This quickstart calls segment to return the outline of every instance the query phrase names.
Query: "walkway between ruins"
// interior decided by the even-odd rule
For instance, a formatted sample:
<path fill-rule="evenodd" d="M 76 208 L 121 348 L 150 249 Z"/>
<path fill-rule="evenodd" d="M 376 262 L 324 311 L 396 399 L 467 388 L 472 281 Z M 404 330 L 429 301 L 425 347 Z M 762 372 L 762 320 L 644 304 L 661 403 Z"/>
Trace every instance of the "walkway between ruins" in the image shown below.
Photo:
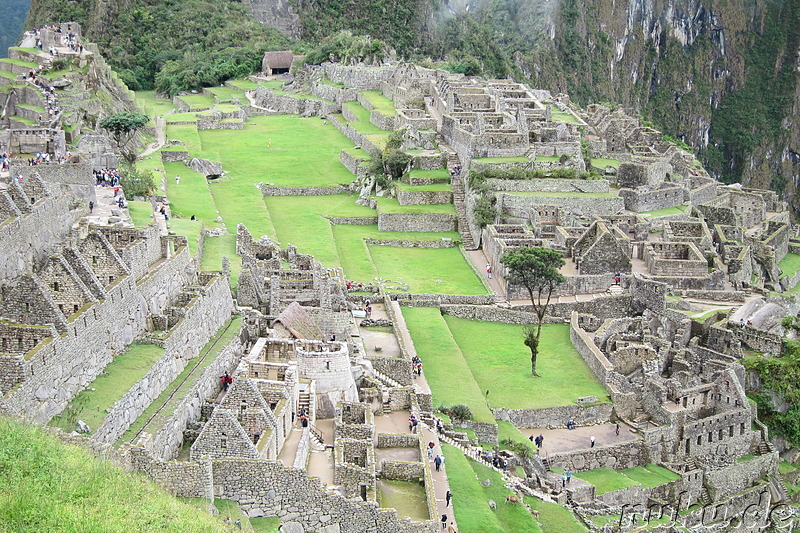
<path fill-rule="evenodd" d="M 144 157 L 150 155 L 163 147 L 166 142 L 166 127 L 165 118 L 162 116 L 156 116 L 155 121 L 156 141 L 150 144 L 138 157 Z"/>
<path fill-rule="evenodd" d="M 133 225 L 128 209 L 119 207 L 114 196 L 114 187 L 95 186 L 95 193 L 96 197 L 93 208 L 87 219 L 90 224 L 103 225 L 115 225 L 121 221 L 126 227 L 132 227 Z M 89 207 L 87 202 L 87 209 Z"/>
<path fill-rule="evenodd" d="M 472 263 L 475 268 L 486 280 L 489 284 L 491 289 L 495 296 L 505 301 L 506 295 L 504 289 L 496 277 L 493 276 L 492 279 L 486 279 L 486 264 L 489 263 L 488 259 L 482 249 L 474 250 L 467 250 L 466 255 Z"/>

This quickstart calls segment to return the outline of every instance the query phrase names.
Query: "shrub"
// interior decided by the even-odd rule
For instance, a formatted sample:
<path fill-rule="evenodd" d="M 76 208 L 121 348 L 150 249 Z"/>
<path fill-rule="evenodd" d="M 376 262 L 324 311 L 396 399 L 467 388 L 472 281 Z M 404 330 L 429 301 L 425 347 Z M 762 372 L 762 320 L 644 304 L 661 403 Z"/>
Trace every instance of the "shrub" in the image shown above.
<path fill-rule="evenodd" d="M 120 170 L 120 183 L 127 197 L 131 199 L 135 196 L 148 196 L 155 188 L 155 182 L 153 172 L 148 170 L 140 170 L 133 164 L 125 163 Z"/>
<path fill-rule="evenodd" d="M 495 206 L 496 200 L 492 194 L 488 192 L 484 192 L 477 200 L 473 210 L 475 221 L 481 228 L 493 223 L 497 215 L 497 210 Z"/>
<path fill-rule="evenodd" d="M 443 412 L 455 419 L 462 420 L 472 420 L 473 416 L 471 410 L 468 405 L 462 404 L 455 404 L 455 405 L 445 408 Z"/>

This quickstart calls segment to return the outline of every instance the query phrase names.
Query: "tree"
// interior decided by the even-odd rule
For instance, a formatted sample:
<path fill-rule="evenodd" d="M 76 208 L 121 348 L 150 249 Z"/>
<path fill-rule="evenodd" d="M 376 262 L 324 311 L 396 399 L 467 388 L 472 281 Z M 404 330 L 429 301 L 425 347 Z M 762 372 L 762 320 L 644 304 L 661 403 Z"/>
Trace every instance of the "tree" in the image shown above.
<path fill-rule="evenodd" d="M 538 325 L 527 328 L 524 343 L 531 351 L 531 373 L 537 377 L 536 365 L 541 328 L 555 288 L 566 280 L 558 269 L 565 264 L 561 253 L 551 249 L 539 247 L 522 247 L 504 253 L 500 261 L 506 268 L 506 278 L 510 283 L 523 286 L 527 290 L 535 313 L 538 319 Z"/>
<path fill-rule="evenodd" d="M 152 171 L 146 170 L 140 170 L 133 164 L 128 162 L 121 167 L 121 173 L 120 184 L 125 192 L 126 196 L 131 199 L 136 196 L 148 196 L 151 192 L 155 190 L 155 179 Z"/>
<path fill-rule="evenodd" d="M 131 142 L 138 131 L 148 123 L 149 117 L 140 113 L 130 112 L 120 112 L 109 116 L 100 122 L 100 127 L 109 131 L 114 139 L 124 159 L 130 163 L 136 162 L 136 154 Z"/>

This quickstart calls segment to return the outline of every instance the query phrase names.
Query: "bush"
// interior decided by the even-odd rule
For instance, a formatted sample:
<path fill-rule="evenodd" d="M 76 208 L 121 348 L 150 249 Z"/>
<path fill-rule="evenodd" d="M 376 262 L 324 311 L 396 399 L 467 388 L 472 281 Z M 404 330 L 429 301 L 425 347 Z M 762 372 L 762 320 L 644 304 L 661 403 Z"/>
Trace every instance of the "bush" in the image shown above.
<path fill-rule="evenodd" d="M 153 172 L 148 170 L 140 170 L 133 164 L 125 163 L 120 170 L 120 183 L 128 199 L 132 199 L 135 196 L 148 196 L 155 190 L 155 182 Z"/>
<path fill-rule="evenodd" d="M 482 228 L 494 222 L 497 215 L 497 210 L 495 206 L 496 200 L 492 194 L 488 192 L 484 192 L 478 199 L 475 204 L 473 212 L 476 224 L 477 224 Z"/>
<path fill-rule="evenodd" d="M 467 420 L 473 420 L 473 415 L 468 405 L 462 404 L 457 404 L 443 409 L 444 413 L 451 417 L 462 421 Z"/>

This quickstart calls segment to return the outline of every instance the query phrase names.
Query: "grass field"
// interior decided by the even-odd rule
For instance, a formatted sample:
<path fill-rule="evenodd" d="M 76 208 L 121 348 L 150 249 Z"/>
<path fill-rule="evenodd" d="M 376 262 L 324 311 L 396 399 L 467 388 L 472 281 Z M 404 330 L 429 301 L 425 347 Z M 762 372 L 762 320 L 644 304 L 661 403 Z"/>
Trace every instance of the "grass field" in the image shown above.
<path fill-rule="evenodd" d="M 673 207 L 656 210 L 645 212 L 641 212 L 640 214 L 647 217 L 654 218 L 671 215 L 682 214 L 686 212 L 689 207 L 688 205 L 681 205 Z"/>
<path fill-rule="evenodd" d="M 612 159 L 606 158 L 591 158 L 591 165 L 596 168 L 603 169 L 609 166 L 614 168 L 618 168 L 621 163 L 619 160 Z"/>
<path fill-rule="evenodd" d="M 460 533 L 511 532 L 534 532 L 539 533 L 543 531 L 523 505 L 507 505 L 504 498 L 513 492 L 505 488 L 501 475 L 488 467 L 464 456 L 462 451 L 443 442 L 442 449 L 446 458 L 446 469 L 451 491 L 454 495 L 452 506 Z M 491 510 L 486 502 L 491 499 L 497 503 L 496 510 Z M 484 488 L 479 481 L 490 479 L 490 485 Z M 549 533 L 548 523 L 543 530 Z M 578 529 L 572 531 L 582 531 Z"/>
<path fill-rule="evenodd" d="M 483 392 L 474 377 L 458 345 L 452 336 L 442 316 L 437 308 L 413 308 L 403 307 L 402 312 L 408 327 L 418 355 L 423 361 L 424 366 L 423 371 L 432 391 L 434 407 L 467 404 L 472 411 L 474 419 L 481 422 L 494 422 L 494 418 L 484 401 Z"/>
<path fill-rule="evenodd" d="M 96 458 L 87 451 L 77 447 L 64 445 L 56 438 L 35 427 L 0 418 L 0 506 L 0 530 L 19 533 L 32 533 L 65 531 L 84 532 L 140 532 L 181 533 L 189 531 L 203 533 L 229 531 L 219 519 L 184 504 L 144 476 L 127 473 L 110 462 Z"/>
<path fill-rule="evenodd" d="M 780 261 L 779 266 L 783 275 L 786 276 L 794 276 L 799 269 L 800 271 L 800 254 L 788 253 L 784 258 L 784 259 Z"/>
<path fill-rule="evenodd" d="M 513 156 L 511 157 L 496 157 L 492 158 L 488 157 L 484 158 L 476 158 L 472 160 L 480 163 L 493 163 L 497 164 L 506 163 L 529 163 L 530 159 L 524 156 Z"/>
<path fill-rule="evenodd" d="M 388 117 L 394 117 L 396 113 L 394 102 L 383 95 L 382 91 L 378 90 L 369 90 L 360 92 L 364 97 L 374 108 L 378 112 Z"/>
<path fill-rule="evenodd" d="M 410 293 L 462 294 L 469 295 L 487 294 L 487 290 L 474 272 L 469 266 L 458 248 L 431 249 L 423 248 L 401 248 L 377 245 L 368 245 L 369 252 L 381 278 L 408 284 Z"/>
<path fill-rule="evenodd" d="M 126 351 L 114 357 L 113 361 L 106 366 L 103 371 L 91 384 L 88 388 L 80 392 L 70 403 L 60 416 L 53 419 L 50 424 L 69 431 L 75 430 L 77 420 L 83 420 L 93 432 L 100 426 L 106 416 L 106 409 L 110 409 L 127 391 L 149 371 L 152 366 L 164 353 L 164 349 L 150 344 L 132 344 Z"/>
<path fill-rule="evenodd" d="M 577 397 L 594 395 L 606 403 L 607 393 L 572 345 L 567 324 L 547 324 L 543 326 L 537 365 L 537 370 L 541 377 L 533 377 L 530 372 L 530 351 L 523 343 L 523 326 L 463 319 L 445 315 L 445 321 L 482 391 L 490 389 L 489 402 L 491 406 L 515 409 L 538 409 L 575 404 Z"/>
<path fill-rule="evenodd" d="M 144 227 L 153 222 L 153 212 L 152 207 L 149 201 L 134 201 L 132 200 L 128 202 L 128 209 L 135 227 L 139 228 Z"/>
<path fill-rule="evenodd" d="M 204 250 L 201 267 L 204 270 L 209 270 L 218 271 L 222 269 L 222 258 L 228 256 L 231 275 L 231 286 L 234 288 L 238 286 L 238 280 L 241 269 L 241 262 L 240 258 L 236 253 L 236 235 L 225 235 L 217 237 L 206 237 L 204 244 Z"/>

